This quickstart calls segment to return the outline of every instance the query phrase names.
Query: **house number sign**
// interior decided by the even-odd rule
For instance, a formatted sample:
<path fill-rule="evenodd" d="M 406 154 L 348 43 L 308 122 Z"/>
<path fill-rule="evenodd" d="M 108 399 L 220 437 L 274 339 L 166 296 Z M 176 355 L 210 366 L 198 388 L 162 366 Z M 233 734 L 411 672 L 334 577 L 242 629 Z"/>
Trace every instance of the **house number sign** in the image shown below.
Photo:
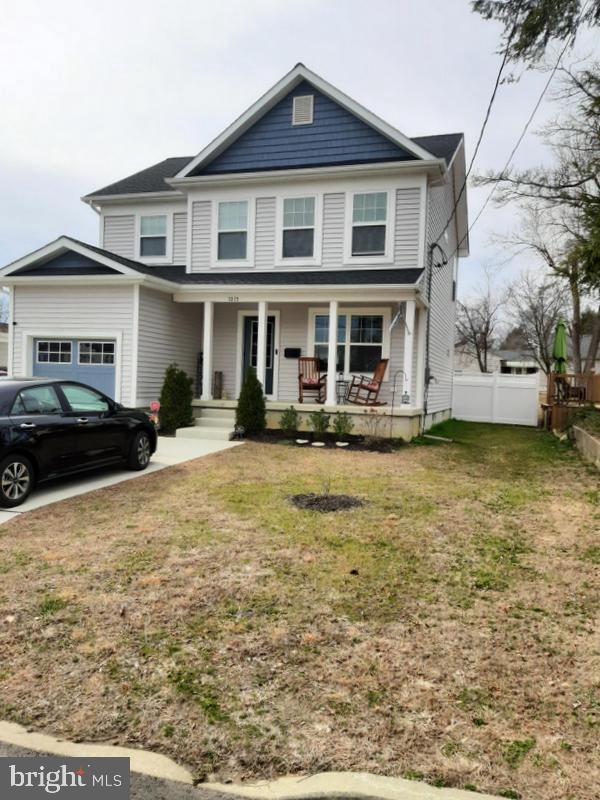
<path fill-rule="evenodd" d="M 228 302 L 232 303 L 237 302 L 239 302 L 239 296 L 228 296 Z"/>

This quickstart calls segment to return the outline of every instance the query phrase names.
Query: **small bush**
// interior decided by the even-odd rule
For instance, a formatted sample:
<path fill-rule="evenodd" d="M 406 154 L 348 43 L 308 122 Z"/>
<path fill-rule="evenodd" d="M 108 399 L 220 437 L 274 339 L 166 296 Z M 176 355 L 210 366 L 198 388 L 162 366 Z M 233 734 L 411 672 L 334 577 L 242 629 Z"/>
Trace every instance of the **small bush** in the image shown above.
<path fill-rule="evenodd" d="M 179 369 L 176 364 L 171 364 L 167 368 L 160 396 L 160 406 L 159 416 L 161 427 L 166 433 L 174 433 L 177 428 L 186 427 L 193 423 L 192 405 L 193 395 L 193 379 L 186 374 L 184 370 Z"/>
<path fill-rule="evenodd" d="M 280 429 L 290 436 L 297 432 L 299 425 L 299 414 L 293 406 L 291 406 L 282 412 L 280 419 Z"/>
<path fill-rule="evenodd" d="M 343 441 L 350 435 L 354 427 L 354 423 L 350 415 L 346 412 L 336 412 L 334 419 L 333 426 L 334 431 L 338 440 Z"/>
<path fill-rule="evenodd" d="M 322 441 L 329 427 L 330 421 L 330 416 L 325 413 L 324 409 L 321 409 L 317 412 L 311 413 L 309 419 L 311 427 L 314 433 L 314 439 L 318 441 Z"/>
<path fill-rule="evenodd" d="M 238 400 L 236 411 L 236 427 L 242 427 L 245 435 L 254 435 L 263 432 L 266 427 L 266 406 L 262 387 L 253 368 L 248 368 Z"/>

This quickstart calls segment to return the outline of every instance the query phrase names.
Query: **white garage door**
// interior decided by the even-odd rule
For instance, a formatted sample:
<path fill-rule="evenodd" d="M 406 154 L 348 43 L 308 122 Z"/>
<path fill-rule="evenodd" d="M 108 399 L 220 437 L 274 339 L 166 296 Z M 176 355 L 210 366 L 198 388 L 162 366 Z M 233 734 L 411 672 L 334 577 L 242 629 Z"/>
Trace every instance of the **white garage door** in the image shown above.
<path fill-rule="evenodd" d="M 456 374 L 453 379 L 453 404 L 452 415 L 457 419 L 472 421 L 534 426 L 538 425 L 538 411 L 539 399 L 538 378 L 537 374 L 520 376 L 495 374 Z"/>

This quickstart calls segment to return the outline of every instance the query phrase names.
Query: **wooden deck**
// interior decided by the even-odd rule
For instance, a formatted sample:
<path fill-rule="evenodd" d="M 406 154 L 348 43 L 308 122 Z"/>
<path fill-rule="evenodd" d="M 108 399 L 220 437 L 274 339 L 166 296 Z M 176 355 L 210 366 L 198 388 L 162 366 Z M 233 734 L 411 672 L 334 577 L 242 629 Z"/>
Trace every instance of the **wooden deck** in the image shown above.
<path fill-rule="evenodd" d="M 581 374 L 573 373 L 561 374 L 551 373 L 548 377 L 547 400 L 544 405 L 545 421 L 546 427 L 551 430 L 562 430 L 568 426 L 570 420 L 579 409 L 588 406 L 600 407 L 600 374 L 590 373 Z"/>

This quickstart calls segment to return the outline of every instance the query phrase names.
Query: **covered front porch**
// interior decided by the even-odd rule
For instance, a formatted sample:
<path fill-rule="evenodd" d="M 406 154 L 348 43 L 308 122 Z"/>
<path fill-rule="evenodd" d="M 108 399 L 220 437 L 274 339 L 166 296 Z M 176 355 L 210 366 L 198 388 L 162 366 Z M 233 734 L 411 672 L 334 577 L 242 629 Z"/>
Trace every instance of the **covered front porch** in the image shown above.
<path fill-rule="evenodd" d="M 364 415 L 364 408 L 347 402 L 347 389 L 354 375 L 370 376 L 383 358 L 388 362 L 375 405 L 383 416 L 414 416 L 421 412 L 423 401 L 425 349 L 427 309 L 416 291 L 376 293 L 366 289 L 364 298 L 359 298 L 356 291 L 333 298 L 302 296 L 290 297 L 272 296 L 259 298 L 237 295 L 198 300 L 187 293 L 174 297 L 177 302 L 194 302 L 202 316 L 202 338 L 196 388 L 195 409 L 234 407 L 247 369 L 253 367 L 265 391 L 270 423 L 275 422 L 280 412 L 292 404 L 305 414 L 323 407 L 328 411 L 336 411 L 341 405 L 346 412 Z M 301 357 L 318 358 L 322 373 L 326 375 L 321 398 L 316 396 L 299 401 L 299 361 Z"/>

